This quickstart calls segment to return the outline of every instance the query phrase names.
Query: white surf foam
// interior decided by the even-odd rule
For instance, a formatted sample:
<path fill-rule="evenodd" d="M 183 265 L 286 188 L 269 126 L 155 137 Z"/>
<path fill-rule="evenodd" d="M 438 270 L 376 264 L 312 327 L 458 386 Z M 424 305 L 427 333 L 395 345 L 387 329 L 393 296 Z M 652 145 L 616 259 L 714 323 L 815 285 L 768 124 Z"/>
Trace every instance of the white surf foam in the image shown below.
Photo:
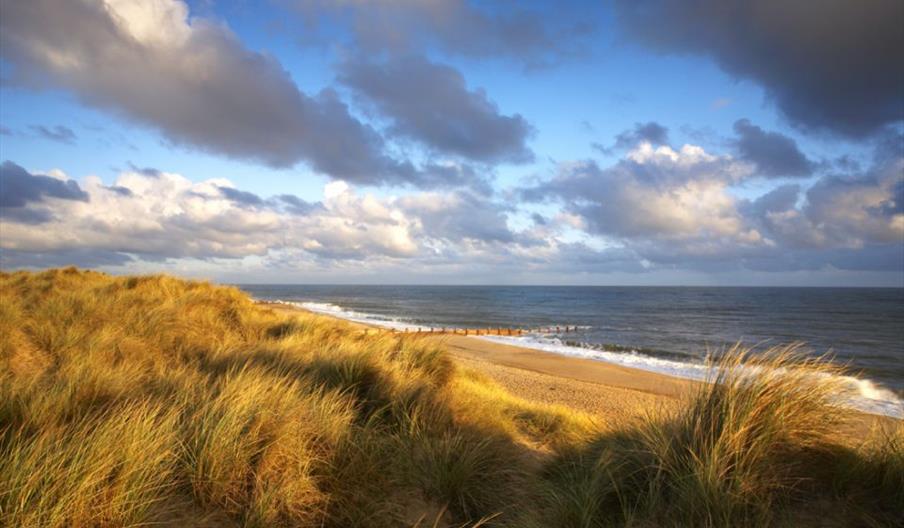
<path fill-rule="evenodd" d="M 475 338 L 494 342 L 549 352 L 567 356 L 587 358 L 685 379 L 707 381 L 712 374 L 712 368 L 702 363 L 654 357 L 634 351 L 608 351 L 565 344 L 560 339 L 541 335 L 532 334 L 519 336 L 479 336 Z M 870 380 L 851 376 L 842 376 L 843 381 L 849 388 L 846 395 L 839 395 L 841 405 L 868 413 L 884 415 L 904 419 L 904 402 L 893 392 L 877 385 Z M 417 325 L 403 319 L 391 319 L 374 314 L 352 311 L 330 303 L 308 302 L 273 301 L 277 303 L 296 306 L 313 312 L 380 327 L 401 330 L 430 330 L 430 326 Z"/>
<path fill-rule="evenodd" d="M 708 381 L 712 375 L 713 369 L 705 364 L 654 357 L 636 352 L 614 352 L 563 344 L 559 339 L 533 335 L 512 337 L 504 336 L 481 336 L 477 338 L 499 343 L 545 351 L 569 356 L 587 358 L 638 369 L 691 380 Z M 841 379 L 847 387 L 846 394 L 839 395 L 839 405 L 874 414 L 878 414 L 904 419 L 904 402 L 893 392 L 877 385 L 871 380 L 842 375 Z"/>
<path fill-rule="evenodd" d="M 280 304 L 292 305 L 312 312 L 335 317 L 355 322 L 387 328 L 402 330 L 414 330 L 418 329 L 429 330 L 429 327 L 421 326 L 396 318 L 386 318 L 378 315 L 348 310 L 331 303 L 309 302 L 275 301 Z"/>

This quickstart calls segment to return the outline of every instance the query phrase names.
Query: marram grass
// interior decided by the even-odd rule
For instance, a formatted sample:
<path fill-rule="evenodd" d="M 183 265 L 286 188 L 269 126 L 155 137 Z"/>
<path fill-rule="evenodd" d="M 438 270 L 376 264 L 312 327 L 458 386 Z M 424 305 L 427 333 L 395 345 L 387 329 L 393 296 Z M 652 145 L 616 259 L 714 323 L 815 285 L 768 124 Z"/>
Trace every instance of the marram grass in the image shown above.
<path fill-rule="evenodd" d="M 674 411 L 652 411 L 638 422 L 614 424 L 562 407 L 530 403 L 509 394 L 479 374 L 455 365 L 436 341 L 389 335 L 364 335 L 347 324 L 312 315 L 289 315 L 255 304 L 238 290 L 161 276 L 119 278 L 71 268 L 40 273 L 0 273 L 0 525 L 12 527 L 230 526 L 236 527 L 457 526 L 593 527 L 598 526 L 892 526 L 904 518 L 904 429 L 897 423 L 857 442 L 842 441 L 838 431 L 852 415 L 833 405 L 837 398 L 836 367 L 823 361 L 805 360 L 790 347 L 753 355 L 741 348 L 723 355 L 712 384 L 703 384 Z"/>

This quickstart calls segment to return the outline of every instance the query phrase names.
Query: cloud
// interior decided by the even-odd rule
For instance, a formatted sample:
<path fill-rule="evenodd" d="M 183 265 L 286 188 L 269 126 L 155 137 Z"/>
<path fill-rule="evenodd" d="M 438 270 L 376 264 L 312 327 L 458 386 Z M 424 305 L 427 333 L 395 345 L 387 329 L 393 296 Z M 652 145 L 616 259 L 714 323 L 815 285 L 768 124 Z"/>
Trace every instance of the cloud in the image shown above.
<path fill-rule="evenodd" d="M 545 226 L 548 224 L 548 220 L 543 216 L 535 212 L 531 214 L 531 219 L 535 225 L 541 226 Z"/>
<path fill-rule="evenodd" d="M 112 185 L 105 185 L 94 175 L 81 182 L 31 174 L 9 161 L 2 166 L 2 231 L 0 246 L 6 252 L 14 252 L 14 262 L 56 261 L 48 256 L 29 260 L 26 254 L 86 256 L 115 253 L 147 259 L 240 259 L 250 256 L 267 257 L 275 252 L 296 251 L 312 258 L 328 260 L 405 259 L 431 253 L 430 246 L 462 242 L 502 242 L 512 240 L 501 206 L 468 191 L 448 194 L 418 193 L 399 198 L 378 198 L 357 193 L 349 184 L 337 180 L 326 185 L 322 202 L 311 203 L 288 194 L 265 199 L 253 193 L 235 188 L 228 180 L 216 178 L 194 183 L 180 175 L 157 170 L 123 171 Z"/>
<path fill-rule="evenodd" d="M 75 181 L 62 179 L 45 175 L 31 174 L 23 168 L 7 160 L 0 167 L 0 220 L 4 219 L 30 225 L 36 225 L 50 222 L 54 217 L 50 210 L 30 208 L 27 205 L 54 200 L 64 200 L 87 201 L 88 196 Z"/>
<path fill-rule="evenodd" d="M 49 127 L 41 125 L 33 125 L 28 127 L 39 136 L 49 140 L 65 144 L 71 145 L 75 144 L 77 137 L 73 131 L 67 127 L 58 125 L 53 127 Z"/>
<path fill-rule="evenodd" d="M 573 226 L 611 246 L 620 247 L 649 263 L 649 267 L 724 271 L 730 269 L 781 271 L 833 267 L 850 270 L 899 271 L 904 253 L 904 186 L 900 176 L 904 171 L 904 157 L 880 147 L 875 166 L 865 173 L 823 176 L 805 191 L 799 183 L 778 186 L 754 200 L 739 199 L 735 191 L 748 180 L 761 174 L 750 162 L 726 155 L 718 156 L 690 144 L 679 149 L 642 143 L 616 163 L 604 169 L 592 161 L 562 162 L 554 178 L 519 190 L 525 200 L 559 204 L 564 215 L 571 215 Z"/>
<path fill-rule="evenodd" d="M 852 137 L 863 137 L 904 119 L 904 78 L 900 74 L 904 61 L 904 4 L 897 0 L 825 1 L 818 4 L 772 0 L 753 2 L 713 0 L 636 2 L 629 0 L 617 0 L 616 5 L 618 19 L 629 35 L 645 45 L 664 52 L 697 54 L 709 56 L 731 75 L 752 80 L 763 86 L 769 97 L 791 121 L 806 129 L 828 131 Z"/>
<path fill-rule="evenodd" d="M 592 234 L 628 239 L 640 239 L 680 241 L 685 250 L 692 251 L 707 241 L 729 240 L 740 243 L 760 243 L 759 234 L 745 226 L 736 209 L 735 199 L 728 193 L 729 185 L 749 175 L 749 167 L 730 158 L 711 155 L 699 147 L 686 145 L 677 151 L 668 146 L 655 147 L 645 142 L 629 152 L 623 160 L 604 170 L 592 161 L 564 163 L 553 180 L 523 191 L 525 197 L 532 200 L 552 199 L 563 202 L 566 212 L 578 215 Z"/>
<path fill-rule="evenodd" d="M 615 139 L 615 143 L 611 147 L 607 147 L 599 143 L 593 143 L 592 147 L 606 155 L 610 155 L 619 151 L 635 147 L 637 145 L 645 142 L 654 145 L 667 145 L 669 141 L 668 134 L 668 128 L 654 121 L 643 123 L 636 123 L 632 129 L 626 130 L 618 134 Z"/>
<path fill-rule="evenodd" d="M 507 243 L 514 241 L 514 235 L 508 226 L 504 207 L 474 193 L 466 191 L 459 191 L 451 194 L 426 193 L 399 198 L 397 203 L 405 211 L 418 219 L 424 235 L 432 239 L 456 242 L 466 240 L 490 243 L 496 242 Z"/>
<path fill-rule="evenodd" d="M 187 6 L 179 0 L 152 0 L 144 3 L 125 0 L 37 0 L 26 2 L 3 0 L 0 20 L 2 57 L 13 65 L 12 80 L 22 86 L 65 88 L 87 105 L 105 109 L 158 130 L 171 142 L 234 158 L 250 160 L 276 167 L 290 167 L 303 160 L 320 173 L 360 183 L 403 183 L 424 181 L 423 175 L 409 163 L 399 162 L 386 155 L 382 137 L 371 127 L 355 119 L 334 91 L 327 89 L 313 96 L 300 91 L 284 68 L 273 57 L 247 49 L 225 26 L 189 15 Z"/>
<path fill-rule="evenodd" d="M 460 156 L 478 162 L 524 162 L 533 160 L 533 154 L 525 144 L 533 129 L 521 115 L 504 116 L 482 89 L 469 90 L 462 75 L 452 67 L 431 62 L 420 56 L 409 55 L 378 62 L 359 59 L 346 61 L 340 68 L 340 81 L 376 107 L 379 112 L 391 120 L 390 134 L 417 141 L 440 153 Z"/>
<path fill-rule="evenodd" d="M 797 144 L 792 138 L 776 132 L 767 132 L 751 123 L 746 118 L 734 122 L 734 130 L 739 137 L 733 142 L 741 159 L 757 165 L 759 175 L 767 177 L 806 177 L 812 175 L 815 165 L 799 149 Z"/>
<path fill-rule="evenodd" d="M 451 277 L 568 277 L 577 274 L 750 270 L 769 273 L 793 270 L 858 270 L 900 273 L 904 258 L 904 157 L 881 146 L 871 167 L 863 172 L 824 175 L 815 181 L 778 185 L 754 199 L 742 198 L 739 190 L 749 194 L 748 180 L 759 177 L 754 165 L 731 155 L 708 152 L 694 145 L 656 147 L 645 142 L 624 153 L 622 159 L 606 167 L 589 160 L 561 163 L 553 177 L 506 195 L 506 201 L 461 189 L 450 192 L 413 192 L 398 196 L 366 195 L 342 180 L 326 184 L 322 201 L 310 202 L 293 195 L 259 196 L 218 177 L 198 182 L 164 171 L 124 171 L 111 186 L 92 176 L 75 183 L 56 170 L 49 176 L 32 174 L 9 162 L 3 166 L 4 189 L 11 173 L 27 191 L 3 194 L 0 246 L 3 266 L 85 262 L 127 270 L 152 269 L 208 261 L 229 270 L 252 264 L 259 273 L 271 270 L 361 275 L 373 272 Z"/>
<path fill-rule="evenodd" d="M 0 266 L 7 268 L 38 268 L 61 267 L 75 265 L 84 267 L 117 266 L 125 265 L 134 261 L 132 257 L 126 254 L 107 250 L 79 249 L 71 249 L 47 253 L 34 253 L 0 248 Z"/>
<path fill-rule="evenodd" d="M 49 176 L 30 173 L 23 168 L 9 161 L 5 161 L 0 167 L 0 187 L 3 191 L 0 195 L 0 207 L 7 209 L 14 209 L 23 208 L 28 204 L 54 198 L 63 200 L 88 201 L 88 194 L 83 191 L 75 181 L 69 180 L 63 180 Z"/>
<path fill-rule="evenodd" d="M 140 167 L 130 162 L 128 164 L 129 171 L 139 173 L 145 176 L 154 178 L 159 177 L 162 173 L 161 171 L 155 168 L 151 167 Z"/>
<path fill-rule="evenodd" d="M 904 182 L 900 179 L 904 169 L 904 158 L 898 157 L 881 161 L 867 172 L 850 176 L 825 175 L 806 191 L 803 205 L 797 207 L 799 189 L 784 185 L 753 202 L 752 209 L 768 236 L 788 247 L 823 249 L 858 249 L 873 246 L 893 245 L 903 252 L 904 236 Z"/>
<path fill-rule="evenodd" d="M 558 6 L 544 10 L 518 3 L 501 6 L 466 0 L 355 0 L 347 2 L 336 2 L 328 0 L 287 0 L 307 21 L 305 36 L 309 40 L 320 26 L 333 29 L 337 26 L 351 29 L 352 45 L 373 54 L 379 52 L 404 53 L 436 47 L 444 52 L 471 57 L 504 57 L 517 59 L 529 66 L 546 66 L 584 52 L 584 42 L 595 30 L 599 9 L 587 8 L 577 2 L 570 2 L 565 9 Z M 335 43 L 335 31 L 320 36 Z"/>
<path fill-rule="evenodd" d="M 52 218 L 40 226 L 23 224 L 4 218 L 2 248 L 23 252 L 46 253 L 77 250 L 110 251 L 153 258 L 189 256 L 200 257 L 238 257 L 251 254 L 261 254 L 278 235 L 279 221 L 274 213 L 253 211 L 236 204 L 221 194 L 220 187 L 229 185 L 226 180 L 212 180 L 194 184 L 180 176 L 161 172 L 157 177 L 129 171 L 118 177 L 113 187 L 106 186 L 96 177 L 85 178 L 80 186 L 69 180 L 85 194 L 85 200 L 46 200 L 28 204 L 30 210 L 48 214 Z"/>
<path fill-rule="evenodd" d="M 265 201 L 257 195 L 253 193 L 224 186 L 217 186 L 217 188 L 223 196 L 237 204 L 249 206 L 261 206 Z"/>
<path fill-rule="evenodd" d="M 317 209 L 319 204 L 310 203 L 294 195 L 286 194 L 275 196 L 271 202 L 285 211 L 297 215 L 306 215 Z"/>

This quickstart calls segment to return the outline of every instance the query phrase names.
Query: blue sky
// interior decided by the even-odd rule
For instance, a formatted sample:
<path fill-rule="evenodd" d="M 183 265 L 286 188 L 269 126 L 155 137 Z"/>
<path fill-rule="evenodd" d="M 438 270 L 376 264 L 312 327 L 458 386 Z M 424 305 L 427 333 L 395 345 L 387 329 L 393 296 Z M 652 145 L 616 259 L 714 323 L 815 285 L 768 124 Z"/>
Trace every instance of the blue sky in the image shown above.
<path fill-rule="evenodd" d="M 816 13 L 780 2 L 730 2 L 718 10 L 711 1 L 653 2 L 641 10 L 630 2 L 581 3 L 360 0 L 340 5 L 326 1 L 206 2 L 108 0 L 4 2 L 2 28 L 0 262 L 6 268 L 75 264 L 120 273 L 162 271 L 241 282 L 814 285 L 904 285 L 904 155 L 902 147 L 904 39 L 899 2 L 833 3 Z"/>

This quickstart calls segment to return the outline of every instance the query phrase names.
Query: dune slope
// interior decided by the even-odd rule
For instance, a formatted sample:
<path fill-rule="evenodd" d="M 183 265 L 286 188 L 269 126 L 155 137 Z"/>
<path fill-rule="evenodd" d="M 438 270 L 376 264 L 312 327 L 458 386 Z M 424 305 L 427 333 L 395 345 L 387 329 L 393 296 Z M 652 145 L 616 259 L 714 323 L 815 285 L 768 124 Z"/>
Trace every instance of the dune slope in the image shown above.
<path fill-rule="evenodd" d="M 573 408 L 524 400 L 502 389 L 488 377 L 453 361 L 437 341 L 390 335 L 365 335 L 353 326 L 310 314 L 290 314 L 255 304 L 238 290 L 163 276 L 115 277 L 72 269 L 0 274 L 0 523 L 4 526 L 324 526 L 598 526 L 816 524 L 827 507 L 835 521 L 881 526 L 899 520 L 904 502 L 904 444 L 900 427 L 878 432 L 854 447 L 836 441 L 846 416 L 829 404 L 833 387 L 806 373 L 835 367 L 799 360 L 789 351 L 773 351 L 768 361 L 784 366 L 788 375 L 737 376 L 737 366 L 749 360 L 741 350 L 722 363 L 722 384 L 699 387 L 668 408 L 652 409 L 641 418 L 603 420 Z"/>

